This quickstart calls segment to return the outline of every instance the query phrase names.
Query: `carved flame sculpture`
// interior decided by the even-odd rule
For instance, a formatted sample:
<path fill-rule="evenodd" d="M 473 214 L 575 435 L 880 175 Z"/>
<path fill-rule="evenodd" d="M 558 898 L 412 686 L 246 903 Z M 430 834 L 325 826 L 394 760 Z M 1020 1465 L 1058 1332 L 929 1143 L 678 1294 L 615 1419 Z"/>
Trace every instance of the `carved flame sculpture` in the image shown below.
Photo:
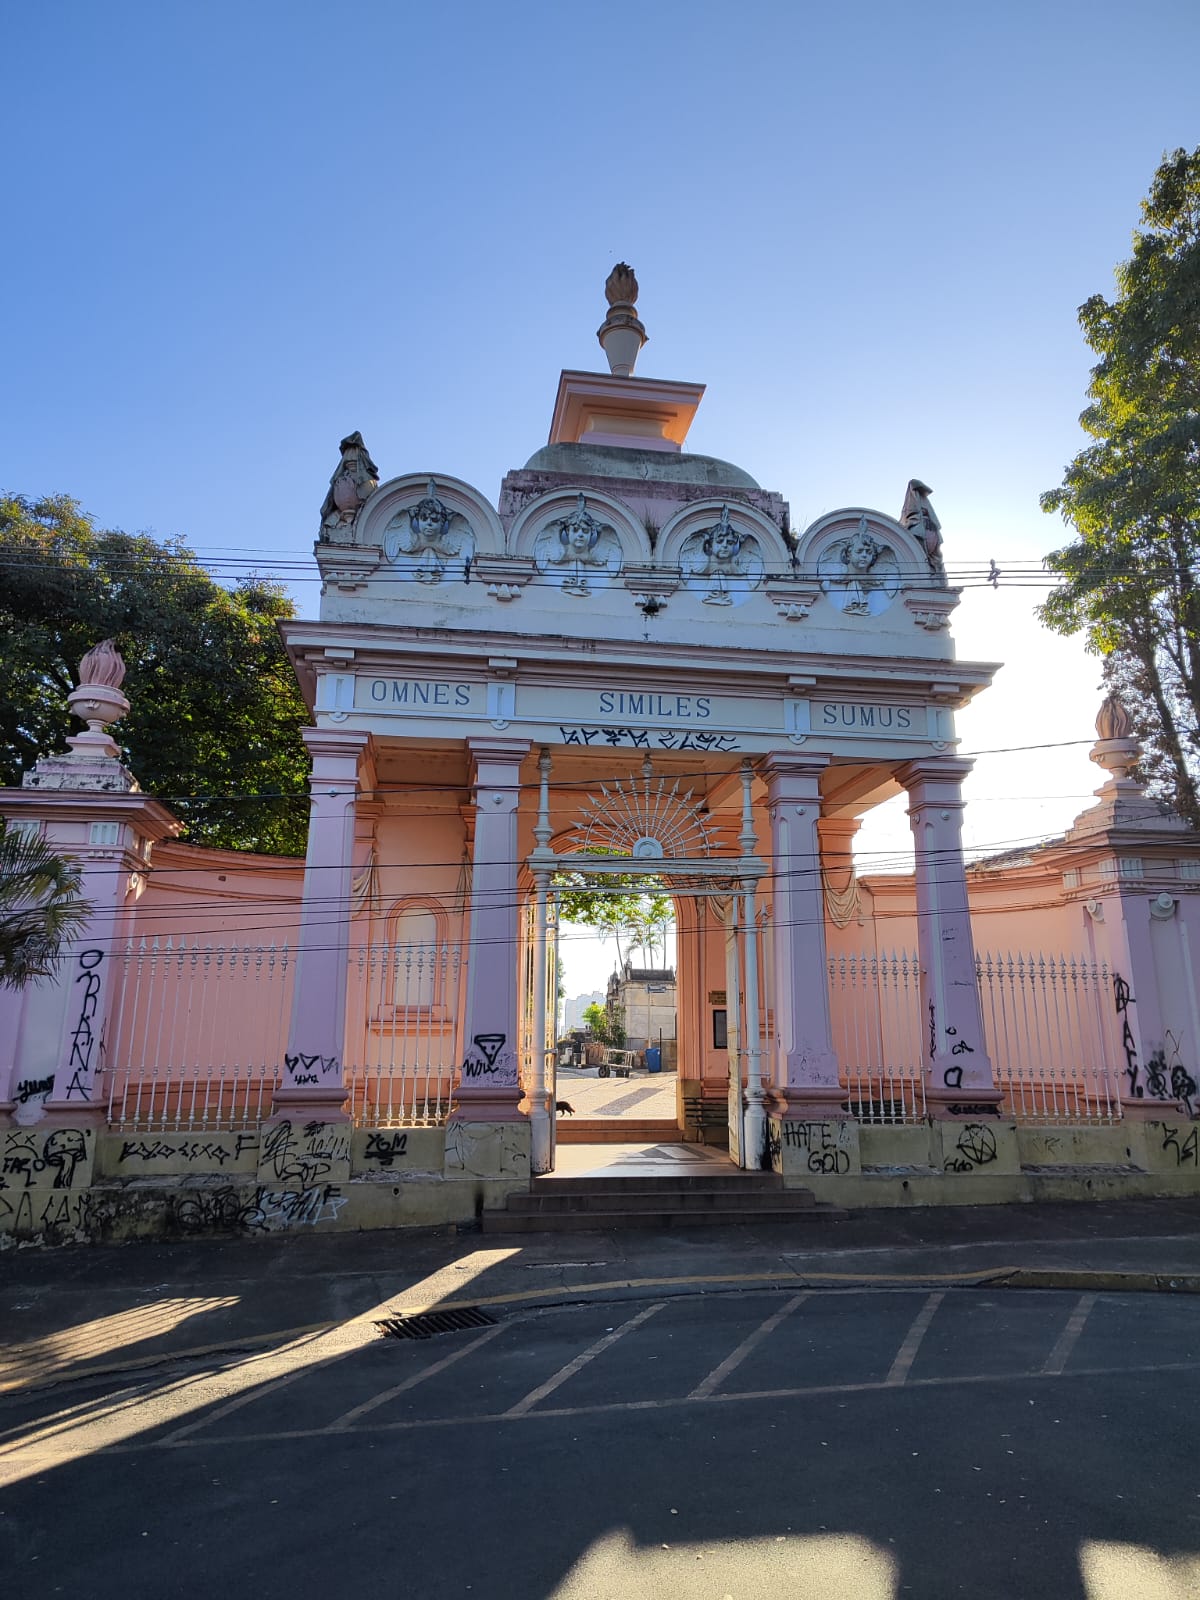
<path fill-rule="evenodd" d="M 80 661 L 78 672 L 80 688 L 98 686 L 116 690 L 120 688 L 126 675 L 126 666 L 112 639 L 105 639 L 89 650 Z"/>

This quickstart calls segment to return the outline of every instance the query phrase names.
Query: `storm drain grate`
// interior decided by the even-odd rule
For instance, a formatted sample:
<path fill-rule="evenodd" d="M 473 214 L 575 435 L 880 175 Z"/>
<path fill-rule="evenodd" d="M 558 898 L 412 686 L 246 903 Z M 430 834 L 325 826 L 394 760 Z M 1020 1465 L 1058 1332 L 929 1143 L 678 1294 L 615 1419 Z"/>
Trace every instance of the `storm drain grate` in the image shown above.
<path fill-rule="evenodd" d="M 426 1339 L 437 1335 L 465 1329 L 495 1325 L 497 1318 L 476 1307 L 465 1307 L 440 1311 L 406 1314 L 377 1321 L 376 1325 L 383 1334 L 400 1339 Z"/>

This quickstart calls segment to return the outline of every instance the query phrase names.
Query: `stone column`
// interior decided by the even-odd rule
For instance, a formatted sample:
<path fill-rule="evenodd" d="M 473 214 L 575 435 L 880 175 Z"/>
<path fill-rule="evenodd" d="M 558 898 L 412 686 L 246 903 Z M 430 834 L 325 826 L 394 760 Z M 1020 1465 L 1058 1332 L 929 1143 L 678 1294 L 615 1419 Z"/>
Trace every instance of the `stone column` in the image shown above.
<path fill-rule="evenodd" d="M 915 878 L 920 966 L 921 1028 L 926 1067 L 926 1101 L 935 1114 L 955 1115 L 955 1107 L 994 1107 L 1000 1101 L 984 1039 L 961 839 L 961 781 L 972 769 L 972 762 L 948 756 L 912 761 L 895 773 L 910 795 L 909 815 L 915 843 Z"/>
<path fill-rule="evenodd" d="M 773 890 L 772 948 L 776 1029 L 774 1074 L 776 1115 L 791 1109 L 798 1115 L 839 1116 L 843 1097 L 831 1034 L 818 831 L 820 810 L 819 779 L 828 764 L 828 757 L 771 753 L 764 762 L 771 827 Z"/>
<path fill-rule="evenodd" d="M 63 785 L 51 792 L 35 786 L 5 793 L 0 807 L 9 819 L 37 823 L 46 842 L 61 855 L 71 858 L 81 870 L 81 896 L 90 906 L 88 922 L 63 946 L 56 978 L 28 986 L 12 999 L 11 1075 L 0 1083 L 0 1119 L 25 1124 L 45 1118 L 78 1127 L 107 1125 L 101 1065 L 116 1066 L 111 1013 L 119 993 L 124 924 L 140 890 L 154 843 L 179 831 L 180 825 L 167 809 L 139 792 L 116 793 L 66 787 L 90 776 L 70 757 L 43 757 L 26 779 Z M 107 1042 L 108 1061 L 102 1061 L 103 1042 Z"/>
<path fill-rule="evenodd" d="M 471 739 L 467 743 L 473 762 L 472 782 L 475 818 L 470 906 L 464 1057 L 454 1120 L 465 1123 L 490 1123 L 519 1120 L 521 1091 L 518 1069 L 518 973 L 519 932 L 517 815 L 520 801 L 520 767 L 531 746 L 523 741 Z"/>
<path fill-rule="evenodd" d="M 302 734 L 311 759 L 309 829 L 296 958 L 291 1021 L 280 1084 L 274 1095 L 274 1114 L 327 1122 L 349 1120 L 343 1106 L 346 1095 L 343 1064 L 356 799 L 360 788 L 359 765 L 370 743 L 368 733 L 347 729 L 307 728 Z"/>

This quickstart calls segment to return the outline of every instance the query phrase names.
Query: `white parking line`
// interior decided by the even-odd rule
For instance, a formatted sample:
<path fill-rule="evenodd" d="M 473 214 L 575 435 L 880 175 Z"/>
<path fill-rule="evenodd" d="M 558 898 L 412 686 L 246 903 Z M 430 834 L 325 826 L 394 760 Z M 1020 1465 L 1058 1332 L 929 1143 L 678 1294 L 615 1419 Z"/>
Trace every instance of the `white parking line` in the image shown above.
<path fill-rule="evenodd" d="M 503 1414 L 507 1419 L 523 1416 L 542 1399 L 559 1387 L 626 1334 L 634 1330 L 662 1308 L 667 1303 L 661 1300 L 642 1311 L 617 1328 L 610 1331 L 557 1372 L 550 1378 L 529 1393 Z"/>
<path fill-rule="evenodd" d="M 1081 1295 L 1067 1323 L 1042 1368 L 1043 1373 L 1049 1375 L 1061 1374 L 1072 1351 L 1080 1336 L 1097 1297 L 1097 1293 L 1086 1293 Z"/>
<path fill-rule="evenodd" d="M 930 1295 L 925 1304 L 914 1320 L 893 1362 L 885 1381 L 886 1387 L 904 1384 L 926 1332 L 944 1297 L 944 1292 L 938 1291 Z"/>
<path fill-rule="evenodd" d="M 792 1297 L 785 1305 L 770 1316 L 754 1330 L 716 1367 L 690 1392 L 689 1399 L 703 1399 L 713 1394 L 727 1376 L 735 1370 L 757 1345 L 779 1326 L 786 1317 L 810 1297 L 810 1292 L 806 1291 Z"/>
<path fill-rule="evenodd" d="M 400 1396 L 453 1365 L 504 1331 L 502 1324 L 488 1329 L 468 1344 L 455 1350 L 449 1355 L 418 1372 L 411 1375 L 401 1383 L 377 1394 L 370 1399 L 346 1412 L 326 1427 L 325 1432 L 343 1432 L 360 1417 Z"/>

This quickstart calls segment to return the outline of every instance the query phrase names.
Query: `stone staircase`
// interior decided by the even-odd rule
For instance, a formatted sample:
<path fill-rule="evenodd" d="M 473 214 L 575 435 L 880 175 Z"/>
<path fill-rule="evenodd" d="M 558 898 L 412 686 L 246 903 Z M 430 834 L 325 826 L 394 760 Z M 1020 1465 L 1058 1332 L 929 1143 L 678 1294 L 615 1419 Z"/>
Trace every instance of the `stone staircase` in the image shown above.
<path fill-rule="evenodd" d="M 781 1178 L 775 1173 L 734 1172 L 722 1176 L 703 1173 L 656 1176 L 533 1178 L 529 1192 L 509 1195 L 505 1210 L 484 1211 L 481 1224 L 485 1233 L 668 1228 L 756 1223 L 818 1223 L 846 1214 L 835 1207 L 817 1202 L 809 1190 L 784 1188 Z"/>
<path fill-rule="evenodd" d="M 563 1144 L 583 1144 L 616 1143 L 641 1144 L 675 1141 L 681 1136 L 675 1119 L 637 1119 L 633 1117 L 586 1118 L 560 1116 L 557 1121 L 556 1139 Z"/>

